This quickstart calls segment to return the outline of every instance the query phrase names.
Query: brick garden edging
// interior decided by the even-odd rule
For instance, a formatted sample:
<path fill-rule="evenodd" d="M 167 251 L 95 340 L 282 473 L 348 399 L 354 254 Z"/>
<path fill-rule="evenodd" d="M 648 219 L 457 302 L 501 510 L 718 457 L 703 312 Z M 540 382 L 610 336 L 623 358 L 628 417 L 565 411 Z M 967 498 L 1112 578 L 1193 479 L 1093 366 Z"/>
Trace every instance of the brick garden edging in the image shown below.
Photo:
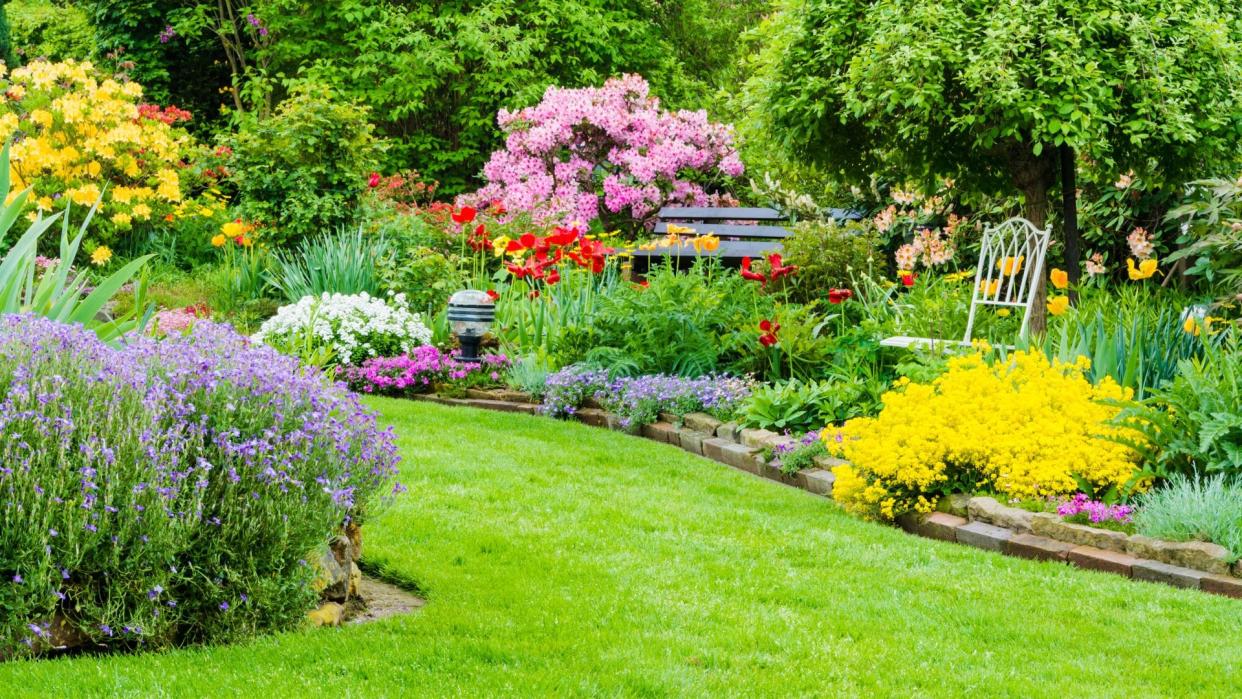
<path fill-rule="evenodd" d="M 957 495 L 942 499 L 944 511 L 899 517 L 897 524 L 906 531 L 927 538 L 959 543 L 1020 558 L 1064 563 L 1086 569 L 1242 599 L 1242 561 L 1229 565 L 1225 548 L 1205 542 L 1172 542 L 1069 523 L 1053 513 L 1037 513 L 1003 505 L 992 498 Z M 796 443 L 792 439 L 770 431 L 742 428 L 698 412 L 679 417 L 661 412 L 660 421 L 643 426 L 638 436 L 677 447 L 731 467 L 825 497 L 831 497 L 835 477 L 832 470 L 846 462 L 827 456 L 815 457 L 816 467 L 790 475 L 762 458 L 763 450 Z M 537 415 L 540 406 L 521 392 L 469 390 L 465 398 L 449 398 L 425 394 L 412 396 L 416 400 L 440 404 Z M 618 429 L 619 418 L 595 405 L 578 409 L 572 417 L 589 426 Z"/>

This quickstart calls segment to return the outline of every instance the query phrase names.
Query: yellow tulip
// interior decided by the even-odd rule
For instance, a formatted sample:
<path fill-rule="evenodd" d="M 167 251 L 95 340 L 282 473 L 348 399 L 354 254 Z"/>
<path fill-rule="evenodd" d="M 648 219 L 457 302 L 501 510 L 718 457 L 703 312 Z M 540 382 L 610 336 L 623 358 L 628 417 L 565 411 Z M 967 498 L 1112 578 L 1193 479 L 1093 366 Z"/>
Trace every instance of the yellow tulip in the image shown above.
<path fill-rule="evenodd" d="M 979 290 L 984 296 L 989 297 L 996 295 L 999 285 L 999 280 L 993 280 L 989 283 L 986 279 L 979 282 Z"/>
<path fill-rule="evenodd" d="M 1158 270 L 1158 260 L 1154 258 L 1143 260 L 1136 266 L 1134 260 L 1127 258 L 1127 268 L 1129 279 L 1133 281 L 1144 280 L 1152 277 Z"/>
<path fill-rule="evenodd" d="M 1070 301 L 1068 297 L 1063 295 L 1051 298 L 1047 304 L 1047 309 L 1050 314 L 1054 316 L 1062 316 L 1070 307 Z"/>
<path fill-rule="evenodd" d="M 1055 288 L 1065 290 L 1069 284 L 1068 274 L 1064 270 L 1053 268 L 1050 274 L 1050 279 Z"/>
<path fill-rule="evenodd" d="M 1024 256 L 1020 256 L 1016 258 L 1012 257 L 1006 257 L 1002 260 L 997 260 L 997 268 L 1006 276 L 1013 276 L 1020 272 L 1024 261 Z"/>
<path fill-rule="evenodd" d="M 669 235 L 674 236 L 686 234 L 692 234 L 696 231 L 693 228 L 670 223 L 667 227 L 667 231 Z"/>
<path fill-rule="evenodd" d="M 211 244 L 215 247 L 222 247 L 227 243 L 228 239 L 225 235 L 221 233 L 214 236 L 211 240 Z"/>

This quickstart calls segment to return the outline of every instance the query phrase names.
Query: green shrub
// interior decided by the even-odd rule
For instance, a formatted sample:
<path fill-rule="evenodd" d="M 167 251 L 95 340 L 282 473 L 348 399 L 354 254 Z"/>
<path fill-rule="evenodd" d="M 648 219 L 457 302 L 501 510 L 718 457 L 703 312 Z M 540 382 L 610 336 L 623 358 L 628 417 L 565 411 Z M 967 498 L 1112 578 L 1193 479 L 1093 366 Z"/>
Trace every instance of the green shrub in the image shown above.
<path fill-rule="evenodd" d="M 345 99 L 325 85 L 300 81 L 274 114 L 265 119 L 243 114 L 239 130 L 231 139 L 232 155 L 228 163 L 232 183 L 237 187 L 239 211 L 246 220 L 260 222 L 272 229 L 263 234 L 270 245 L 280 246 L 324 230 L 332 230 L 349 222 L 361 194 L 367 189 L 368 174 L 377 168 L 383 145 L 372 134 L 367 109 Z"/>
<path fill-rule="evenodd" d="M 1139 534 L 1172 541 L 1208 541 L 1224 547 L 1230 551 L 1234 560 L 1242 555 L 1242 484 L 1234 477 L 1219 474 L 1201 479 L 1178 474 L 1160 487 L 1138 496 L 1134 524 Z"/>
<path fill-rule="evenodd" d="M 7 12 L 10 25 L 12 47 L 25 59 L 45 58 L 52 62 L 70 59 L 84 60 L 95 54 L 94 30 L 85 11 L 74 4 L 44 0 L 15 0 L 7 4 Z"/>
<path fill-rule="evenodd" d="M 856 275 L 875 266 L 884 267 L 884 260 L 876 253 L 877 241 L 870 226 L 853 222 L 842 225 L 830 221 L 804 221 L 794 227 L 792 236 L 784 241 L 785 262 L 798 266 L 798 272 L 787 280 L 791 299 L 806 302 L 825 297 L 830 288 L 851 288 Z"/>
<path fill-rule="evenodd" d="M 868 402 L 863 400 L 865 385 L 861 380 L 805 381 L 795 380 L 761 386 L 753 391 L 742 405 L 740 422 L 744 426 L 798 434 L 808 432 L 864 414 Z"/>
<path fill-rule="evenodd" d="M 381 286 L 376 267 L 378 261 L 388 253 L 388 247 L 385 239 L 366 235 L 360 229 L 353 232 L 340 231 L 334 234 L 321 234 L 303 240 L 296 250 L 274 254 L 273 267 L 269 274 L 271 283 L 290 303 L 307 296 L 320 296 L 325 293 L 356 294 L 364 292 L 379 297 Z"/>
<path fill-rule="evenodd" d="M 1226 347 L 1209 349 L 1202 358 L 1181 360 L 1176 377 L 1163 388 L 1156 391 L 1140 408 L 1126 411 L 1123 416 L 1134 418 L 1145 434 L 1148 444 L 1145 449 L 1145 466 L 1158 477 L 1180 475 L 1225 473 L 1230 476 L 1242 476 L 1242 348 L 1235 336 Z"/>

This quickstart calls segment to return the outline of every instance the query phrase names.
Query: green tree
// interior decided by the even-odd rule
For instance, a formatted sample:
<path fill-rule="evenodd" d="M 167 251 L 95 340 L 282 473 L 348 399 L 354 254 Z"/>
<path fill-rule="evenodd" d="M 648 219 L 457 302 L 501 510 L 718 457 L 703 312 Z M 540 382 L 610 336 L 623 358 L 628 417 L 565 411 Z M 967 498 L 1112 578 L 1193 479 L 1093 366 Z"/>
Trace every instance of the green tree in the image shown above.
<path fill-rule="evenodd" d="M 764 102 L 774 131 L 783 145 L 859 181 L 876 172 L 906 178 L 953 177 L 963 186 L 993 193 L 1021 192 L 1027 217 L 1041 227 L 1047 219 L 1049 198 L 1063 168 L 1072 176 L 1076 163 L 1087 162 L 1121 173 L 1129 170 L 1174 182 L 1210 168 L 1236 152 L 1242 131 L 1242 25 L 1236 3 L 1175 0 L 813 0 L 786 10 L 797 14 L 796 30 L 777 58 L 779 80 L 764 85 Z M 1065 242 L 1067 263 L 1077 273 L 1078 238 L 1072 228 Z M 1069 185 L 1066 198 L 1071 221 L 1074 186 Z"/>
<path fill-rule="evenodd" d="M 6 5 L 7 5 L 9 0 L 0 0 L 0 58 L 10 67 L 15 65 L 15 55 Z"/>

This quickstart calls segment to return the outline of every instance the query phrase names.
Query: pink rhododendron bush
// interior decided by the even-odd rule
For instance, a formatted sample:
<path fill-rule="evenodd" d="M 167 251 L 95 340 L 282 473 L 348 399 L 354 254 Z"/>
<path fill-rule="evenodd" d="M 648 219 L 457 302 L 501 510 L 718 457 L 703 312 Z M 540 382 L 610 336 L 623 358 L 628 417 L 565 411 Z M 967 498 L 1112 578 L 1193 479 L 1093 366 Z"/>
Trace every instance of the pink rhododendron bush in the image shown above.
<path fill-rule="evenodd" d="M 536 223 L 554 225 L 588 225 L 601 218 L 606 228 L 648 225 L 664 205 L 707 206 L 732 204 L 731 198 L 708 190 L 742 174 L 744 168 L 735 148 L 732 126 L 710 122 L 705 111 L 664 111 L 641 76 L 629 75 L 607 81 L 602 87 L 575 89 L 550 87 L 539 104 L 516 111 L 501 110 L 497 122 L 506 135 L 506 148 L 494 152 L 482 171 L 488 183 L 471 198 L 470 203 L 495 202 L 510 214 L 529 213 Z"/>

